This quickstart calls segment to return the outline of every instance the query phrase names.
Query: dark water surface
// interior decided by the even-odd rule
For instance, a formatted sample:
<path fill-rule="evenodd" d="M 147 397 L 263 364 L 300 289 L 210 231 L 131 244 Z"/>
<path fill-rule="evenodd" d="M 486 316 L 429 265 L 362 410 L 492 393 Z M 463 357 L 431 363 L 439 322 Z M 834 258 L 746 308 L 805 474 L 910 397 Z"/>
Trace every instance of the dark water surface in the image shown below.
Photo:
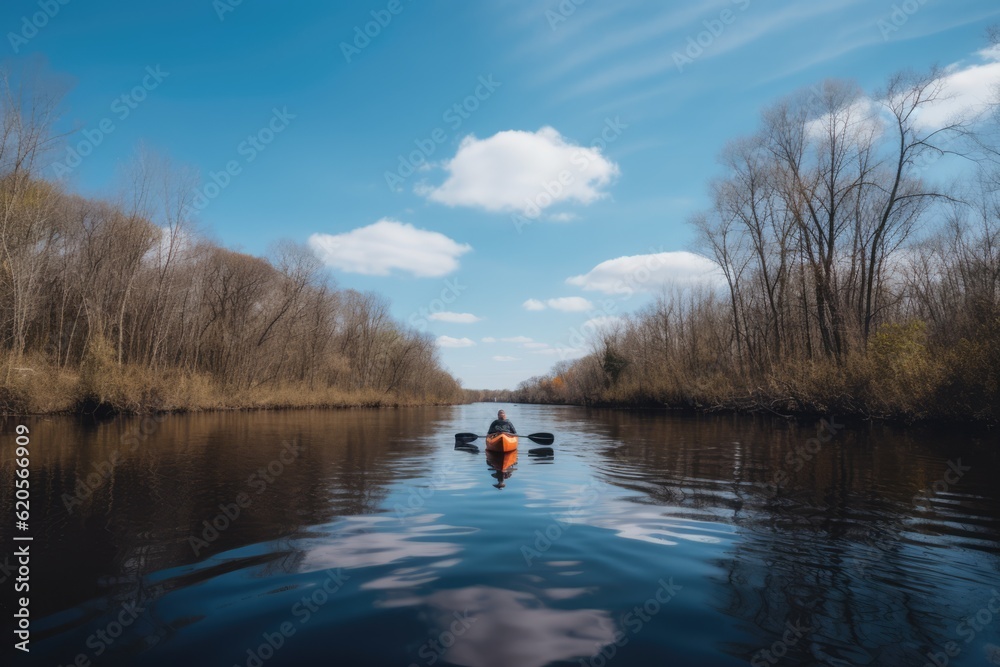
<path fill-rule="evenodd" d="M 455 432 L 484 430 L 497 406 L 482 404 L 454 408 L 213 414 L 118 420 L 87 426 L 67 418 L 6 421 L 0 441 L 0 529 L 7 565 L 13 561 L 14 425 L 22 422 L 31 428 L 31 649 L 16 664 L 257 665 L 640 665 L 925 665 L 1000 665 L 1000 453 L 995 432 L 878 427 L 829 428 L 742 417 L 692 417 L 533 406 L 505 406 L 520 432 L 555 432 L 553 455 L 532 455 L 524 439 L 515 461 L 454 449 Z M 7 648 L 15 599 L 10 574 L 0 592 Z"/>

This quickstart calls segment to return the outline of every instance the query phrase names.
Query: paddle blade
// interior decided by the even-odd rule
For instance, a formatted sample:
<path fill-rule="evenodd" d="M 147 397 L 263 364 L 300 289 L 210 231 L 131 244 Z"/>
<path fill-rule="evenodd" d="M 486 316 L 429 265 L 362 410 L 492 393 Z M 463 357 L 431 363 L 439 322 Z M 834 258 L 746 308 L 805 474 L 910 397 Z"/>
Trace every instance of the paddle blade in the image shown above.
<path fill-rule="evenodd" d="M 526 436 L 530 440 L 538 444 L 545 445 L 551 445 L 554 441 L 554 435 L 551 433 L 537 433 Z"/>
<path fill-rule="evenodd" d="M 456 443 L 470 443 L 476 440 L 479 436 L 473 433 L 459 433 L 455 435 Z"/>

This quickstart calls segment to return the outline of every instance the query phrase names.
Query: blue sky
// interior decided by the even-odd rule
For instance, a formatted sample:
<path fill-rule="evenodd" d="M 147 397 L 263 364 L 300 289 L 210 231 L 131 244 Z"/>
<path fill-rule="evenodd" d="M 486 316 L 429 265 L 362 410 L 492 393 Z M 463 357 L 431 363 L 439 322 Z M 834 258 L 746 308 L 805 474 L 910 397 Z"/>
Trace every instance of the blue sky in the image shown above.
<path fill-rule="evenodd" d="M 715 157 L 728 140 L 753 132 L 762 109 L 784 95 L 831 77 L 854 79 L 872 93 L 896 70 L 955 65 L 966 97 L 982 89 L 996 68 L 982 58 L 985 27 L 1000 20 L 1000 7 L 992 0 L 771 2 L 740 0 L 669 3 L 582 0 L 558 2 L 436 2 L 423 0 L 276 3 L 259 0 L 181 0 L 163 5 L 105 0 L 10 0 L 0 10 L 7 59 L 41 58 L 69 86 L 60 127 L 72 133 L 46 172 L 86 195 L 108 194 L 115 174 L 141 142 L 199 170 L 202 182 L 190 210 L 205 233 L 227 247 L 262 255 L 275 239 L 311 243 L 340 287 L 376 291 L 390 298 L 394 315 L 438 337 L 444 363 L 468 387 L 508 388 L 586 350 L 586 323 L 639 309 L 663 283 L 703 277 L 708 269 L 693 255 L 690 215 L 707 206 L 707 182 L 721 172 Z"/>

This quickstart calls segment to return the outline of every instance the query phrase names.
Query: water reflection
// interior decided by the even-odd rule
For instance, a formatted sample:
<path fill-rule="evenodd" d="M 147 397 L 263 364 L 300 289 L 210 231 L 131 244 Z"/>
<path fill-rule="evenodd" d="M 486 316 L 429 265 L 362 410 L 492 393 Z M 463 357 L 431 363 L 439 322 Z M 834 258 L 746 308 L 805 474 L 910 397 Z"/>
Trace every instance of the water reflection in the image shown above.
<path fill-rule="evenodd" d="M 408 517 L 402 522 L 391 516 L 365 516 L 347 517 L 332 530 L 313 540 L 300 541 L 297 546 L 306 551 L 300 570 L 305 572 L 339 568 L 352 568 L 382 566 L 409 559 L 442 558 L 458 554 L 461 548 L 458 544 L 441 538 L 477 531 L 475 528 L 450 526 L 440 522 L 441 515 L 426 514 Z"/>
<path fill-rule="evenodd" d="M 987 608 L 1000 582 L 1000 451 L 992 434 L 869 426 L 838 429 L 828 441 L 817 440 L 817 425 L 743 417 L 701 418 L 532 406 L 513 406 L 507 413 L 518 425 L 556 432 L 558 445 L 503 455 L 453 444 L 454 434 L 489 417 L 493 405 L 439 409 L 336 411 L 176 416 L 144 428 L 141 420 L 118 420 L 84 427 L 68 419 L 32 420 L 32 526 L 38 548 L 31 572 L 47 584 L 32 595 L 39 654 L 65 665 L 80 654 L 97 659 L 86 640 L 134 603 L 144 610 L 102 659 L 101 664 L 175 664 L 194 655 L 217 664 L 246 664 L 245 650 L 286 619 L 297 602 L 337 570 L 346 574 L 344 587 L 301 628 L 269 665 L 327 662 L 332 639 L 344 664 L 526 664 L 598 659 L 635 606 L 649 597 L 661 577 L 674 577 L 685 588 L 618 651 L 613 664 L 747 664 L 797 628 L 796 642 L 780 646 L 785 664 L 922 664 L 952 641 L 962 646 L 949 665 L 984 664 L 1000 642 L 995 619 L 968 638 L 967 618 Z M 13 489 L 12 437 L 0 438 L 0 488 Z M 12 493 L 0 495 L 0 511 L 10 516 Z M 0 539 L 10 539 L 10 525 L 0 521 Z M 456 634 L 448 647 L 439 641 L 445 632 Z"/>
<path fill-rule="evenodd" d="M 554 449 L 551 447 L 537 447 L 529 450 L 528 454 L 533 463 L 552 463 L 554 460 Z"/>
<path fill-rule="evenodd" d="M 615 632 L 615 625 L 609 612 L 598 609 L 560 609 L 551 607 L 538 595 L 488 586 L 473 586 L 452 590 L 445 590 L 434 593 L 427 600 L 431 637 L 417 653 L 424 659 L 437 654 L 449 663 L 474 667 L 541 667 L 554 662 L 592 655 L 597 647 L 612 643 Z M 574 597 L 578 592 L 554 588 L 549 597 L 565 600 Z"/>
<path fill-rule="evenodd" d="M 724 574 L 717 577 L 717 589 L 729 594 L 717 609 L 734 618 L 752 621 L 758 631 L 753 642 L 729 646 L 731 656 L 749 659 L 786 636 L 789 625 L 809 629 L 797 644 L 780 647 L 792 664 L 921 664 L 948 643 L 962 641 L 956 632 L 964 617 L 983 607 L 998 582 L 1000 505 L 992 479 L 998 469 L 997 451 L 978 438 L 928 429 L 898 430 L 886 427 L 845 430 L 827 443 L 808 443 L 816 435 L 815 426 L 775 423 L 761 420 L 693 419 L 666 423 L 640 415 L 608 414 L 602 424 L 616 445 L 599 449 L 601 476 L 612 484 L 637 493 L 628 502 L 655 506 L 626 512 L 624 521 L 614 522 L 614 503 L 604 505 L 589 522 L 617 528 L 619 535 L 676 547 L 678 539 L 721 540 L 727 549 L 713 560 Z M 989 651 L 987 642 L 950 664 L 973 664 Z M 964 459 L 963 477 L 947 488 L 939 482 Z M 694 522 L 701 526 L 678 532 L 677 527 Z"/>
<path fill-rule="evenodd" d="M 506 452 L 498 452 L 487 450 L 486 455 L 487 464 L 494 472 L 490 475 L 498 481 L 493 486 L 498 489 L 504 489 L 506 486 L 506 480 L 510 479 L 514 471 L 517 462 L 518 454 L 517 450 Z"/>
<path fill-rule="evenodd" d="M 357 411 L 325 412 L 227 413 L 174 416 L 161 421 L 122 419 L 84 426 L 71 419 L 34 420 L 32 427 L 32 506 L 45 509 L 32 515 L 35 540 L 45 543 L 31 564 L 58 579 L 72 553 L 74 585 L 40 589 L 32 599 L 33 611 L 40 617 L 107 593 L 95 582 L 140 579 L 143 575 L 251 545 L 292 536 L 340 515 L 362 515 L 381 511 L 388 486 L 401 476 L 421 476 L 429 466 L 421 458 L 443 413 L 432 408 L 408 411 Z M 0 467 L 0 488 L 13 488 L 13 437 L 2 440 L 3 463 Z M 278 467 L 286 443 L 295 443 L 302 449 L 295 459 Z M 11 494 L 2 494 L 0 510 L 11 514 Z M 0 538 L 8 539 L 9 525 L 0 526 Z M 388 464 L 407 456 L 404 467 Z"/>

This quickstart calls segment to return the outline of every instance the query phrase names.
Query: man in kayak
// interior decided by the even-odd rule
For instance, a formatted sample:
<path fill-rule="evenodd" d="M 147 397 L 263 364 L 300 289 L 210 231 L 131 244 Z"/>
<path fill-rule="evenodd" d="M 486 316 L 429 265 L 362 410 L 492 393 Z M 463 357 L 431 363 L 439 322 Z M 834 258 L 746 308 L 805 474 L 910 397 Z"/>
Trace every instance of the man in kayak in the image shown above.
<path fill-rule="evenodd" d="M 517 434 L 513 424 L 508 420 L 507 420 L 505 411 L 501 409 L 498 412 L 498 418 L 492 422 L 488 430 L 487 435 L 500 432 L 506 433 Z"/>

